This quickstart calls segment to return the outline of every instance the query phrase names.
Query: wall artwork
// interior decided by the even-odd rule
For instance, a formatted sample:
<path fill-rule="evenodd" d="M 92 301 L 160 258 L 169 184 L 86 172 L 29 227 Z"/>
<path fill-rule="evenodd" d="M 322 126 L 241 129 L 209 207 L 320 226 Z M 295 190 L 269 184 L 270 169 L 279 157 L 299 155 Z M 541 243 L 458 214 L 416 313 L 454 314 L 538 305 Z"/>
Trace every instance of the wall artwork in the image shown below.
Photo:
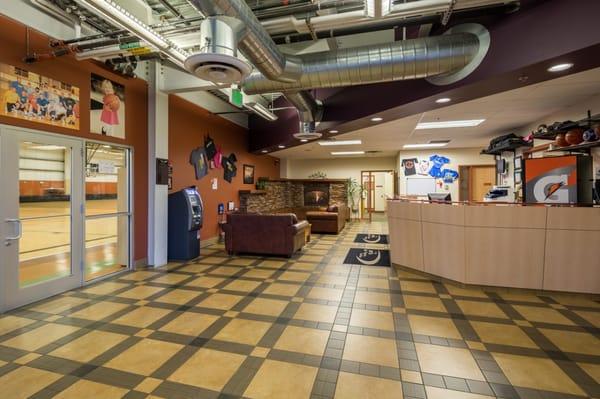
<path fill-rule="evenodd" d="M 0 107 L 0 115 L 76 130 L 80 129 L 80 98 L 79 88 L 53 79 L 30 72 L 20 68 L 5 64 L 0 64 L 0 96 L 2 103 Z"/>
<path fill-rule="evenodd" d="M 253 165 L 249 165 L 245 164 L 243 166 L 243 183 L 246 184 L 254 184 L 254 169 L 255 169 Z"/>
<path fill-rule="evenodd" d="M 429 172 L 431 165 L 429 160 L 427 159 L 421 159 L 418 163 L 416 168 L 417 170 L 417 174 L 423 176 L 429 176 Z"/>
<path fill-rule="evenodd" d="M 92 74 L 91 79 L 90 108 L 90 132 L 92 133 L 125 139 L 125 87 L 122 85 L 98 75 Z"/>
<path fill-rule="evenodd" d="M 305 183 L 304 186 L 304 206 L 327 206 L 329 203 L 329 183 Z"/>
<path fill-rule="evenodd" d="M 403 159 L 401 163 L 403 168 L 404 168 L 404 175 L 407 176 L 411 176 L 416 174 L 416 164 L 418 163 L 418 159 L 416 158 L 409 158 L 407 159 Z"/>
<path fill-rule="evenodd" d="M 235 163 L 237 160 L 236 156 L 232 153 L 227 157 L 223 156 L 221 161 L 221 165 L 224 171 L 224 178 L 227 182 L 231 183 L 233 179 L 237 174 L 237 167 Z"/>
<path fill-rule="evenodd" d="M 196 180 L 199 180 L 208 174 L 208 162 L 206 154 L 204 147 L 198 147 L 191 152 L 189 162 L 194 167 Z"/>

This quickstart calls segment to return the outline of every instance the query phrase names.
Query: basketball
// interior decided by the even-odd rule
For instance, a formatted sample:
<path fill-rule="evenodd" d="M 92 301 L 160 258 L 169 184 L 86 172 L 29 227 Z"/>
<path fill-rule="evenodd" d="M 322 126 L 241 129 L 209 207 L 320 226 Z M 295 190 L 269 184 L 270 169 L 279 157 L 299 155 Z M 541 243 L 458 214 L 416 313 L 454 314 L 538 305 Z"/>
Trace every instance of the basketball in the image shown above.
<path fill-rule="evenodd" d="M 565 135 L 562 133 L 560 133 L 556 135 L 556 145 L 559 147 L 564 147 L 569 145 L 565 139 Z"/>
<path fill-rule="evenodd" d="M 112 111 L 118 111 L 120 106 L 120 100 L 118 96 L 114 94 L 107 94 L 105 98 L 105 105 Z"/>
<path fill-rule="evenodd" d="M 570 130 L 565 136 L 565 140 L 571 145 L 575 145 L 580 144 L 583 140 L 583 130 L 578 128 L 577 128 Z"/>

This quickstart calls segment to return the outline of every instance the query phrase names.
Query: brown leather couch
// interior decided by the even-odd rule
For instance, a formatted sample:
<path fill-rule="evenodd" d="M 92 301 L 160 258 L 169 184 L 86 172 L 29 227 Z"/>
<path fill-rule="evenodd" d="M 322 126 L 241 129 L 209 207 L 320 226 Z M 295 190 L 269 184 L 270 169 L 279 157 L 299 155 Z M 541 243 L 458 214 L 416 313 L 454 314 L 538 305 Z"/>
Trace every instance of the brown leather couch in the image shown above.
<path fill-rule="evenodd" d="M 299 222 L 294 214 L 251 214 L 237 213 L 228 215 L 227 223 L 222 226 L 225 233 L 225 246 L 228 254 L 248 253 L 291 256 L 305 245 L 305 230 L 309 228 L 308 222 L 304 221 Z"/>
<path fill-rule="evenodd" d="M 316 233 L 325 233 L 338 234 L 345 226 L 346 221 L 348 217 L 348 207 L 345 205 L 335 205 L 327 208 L 327 211 L 310 211 L 306 212 L 306 219 L 311 225 L 311 232 Z"/>

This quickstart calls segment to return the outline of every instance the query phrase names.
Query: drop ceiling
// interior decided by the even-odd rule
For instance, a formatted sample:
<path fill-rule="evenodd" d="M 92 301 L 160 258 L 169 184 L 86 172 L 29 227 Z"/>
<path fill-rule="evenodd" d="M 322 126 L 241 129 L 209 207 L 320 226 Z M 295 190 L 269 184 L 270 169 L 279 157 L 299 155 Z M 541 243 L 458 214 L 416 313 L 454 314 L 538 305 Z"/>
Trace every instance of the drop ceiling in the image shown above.
<path fill-rule="evenodd" d="M 396 155 L 404 144 L 426 143 L 432 140 L 452 140 L 446 148 L 482 148 L 487 146 L 491 138 L 508 133 L 526 134 L 525 128 L 533 123 L 575 104 L 582 103 L 600 94 L 600 67 L 579 73 L 574 74 L 467 102 L 451 105 L 389 122 L 374 123 L 371 127 L 337 136 L 340 140 L 361 139 L 363 144 L 347 146 L 321 146 L 314 142 L 275 152 L 272 155 L 282 158 L 297 159 L 313 159 L 332 158 L 330 151 L 352 151 L 356 150 L 375 151 L 375 153 L 355 156 L 359 157 L 370 156 L 379 157 Z M 466 119 L 487 119 L 478 127 L 442 129 L 415 130 L 417 123 L 450 120 L 463 120 Z M 581 109 L 581 117 L 585 116 L 586 109 Z"/>

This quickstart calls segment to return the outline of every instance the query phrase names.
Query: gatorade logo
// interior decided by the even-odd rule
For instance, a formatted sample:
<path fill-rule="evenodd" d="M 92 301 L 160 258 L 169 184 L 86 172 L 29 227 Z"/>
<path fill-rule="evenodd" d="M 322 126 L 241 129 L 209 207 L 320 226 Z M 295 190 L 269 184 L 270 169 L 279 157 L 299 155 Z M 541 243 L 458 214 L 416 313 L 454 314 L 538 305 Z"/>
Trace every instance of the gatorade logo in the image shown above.
<path fill-rule="evenodd" d="M 541 178 L 536 182 L 533 190 L 533 194 L 536 202 L 549 203 L 565 203 L 569 202 L 569 192 L 567 188 L 569 175 L 567 174 L 559 174 L 555 175 L 548 175 Z"/>

